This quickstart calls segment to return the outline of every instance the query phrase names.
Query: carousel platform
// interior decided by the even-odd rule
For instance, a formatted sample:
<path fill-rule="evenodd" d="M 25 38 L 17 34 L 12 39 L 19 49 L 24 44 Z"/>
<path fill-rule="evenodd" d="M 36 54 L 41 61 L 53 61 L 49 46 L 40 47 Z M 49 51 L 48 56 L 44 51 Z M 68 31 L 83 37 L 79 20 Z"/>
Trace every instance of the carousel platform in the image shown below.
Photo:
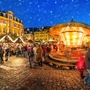
<path fill-rule="evenodd" d="M 86 52 L 85 50 L 79 50 L 81 51 L 76 52 L 78 51 L 73 51 L 72 54 L 68 54 L 68 56 L 67 56 L 63 53 L 58 52 L 54 51 L 51 52 L 48 56 L 49 59 L 45 60 L 50 64 L 48 65 L 52 66 L 56 68 L 60 68 L 71 69 L 75 69 L 76 64 L 78 60 L 78 55 L 81 53 L 83 53 L 84 56 Z"/>

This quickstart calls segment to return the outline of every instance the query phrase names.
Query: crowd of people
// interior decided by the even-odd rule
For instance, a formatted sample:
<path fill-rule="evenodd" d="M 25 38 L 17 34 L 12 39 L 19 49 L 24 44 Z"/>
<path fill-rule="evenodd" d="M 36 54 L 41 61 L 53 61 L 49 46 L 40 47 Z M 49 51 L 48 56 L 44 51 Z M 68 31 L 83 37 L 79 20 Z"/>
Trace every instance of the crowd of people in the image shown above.
<path fill-rule="evenodd" d="M 9 57 L 14 56 L 18 57 L 20 56 L 25 58 L 29 58 L 28 59 L 30 66 L 30 68 L 36 67 L 35 66 L 36 63 L 37 65 L 42 67 L 43 66 L 43 62 L 45 62 L 46 56 L 46 54 L 50 53 L 52 50 L 52 46 L 48 44 L 49 45 L 43 44 L 44 45 L 38 44 L 32 44 L 34 43 L 30 44 L 19 44 L 15 43 L 13 44 L 0 44 L 0 64 L 4 64 L 4 61 L 8 61 L 9 59 Z M 80 75 L 81 79 L 85 79 L 86 84 L 90 89 L 90 48 L 89 48 L 86 54 L 87 55 L 81 54 L 80 54 L 78 58 L 79 58 L 79 59 L 76 65 L 77 69 L 80 73 Z M 84 77 L 84 71 L 86 71 L 86 75 Z M 56 50 L 57 52 L 57 49 Z"/>
<path fill-rule="evenodd" d="M 42 44 L 44 45 L 38 44 L 32 44 L 34 43 L 30 44 L 19 44 L 13 43 L 15 44 L 1 44 L 0 47 L 0 64 L 4 64 L 4 60 L 5 61 L 8 61 L 9 57 L 14 56 L 18 57 L 21 56 L 29 59 L 30 64 L 30 68 L 32 68 L 35 62 L 37 62 L 39 66 L 42 66 L 42 61 L 46 60 L 45 59 L 45 56 L 47 52 L 48 54 L 51 50 L 50 45 Z M 5 60 L 4 59 L 5 56 Z"/>

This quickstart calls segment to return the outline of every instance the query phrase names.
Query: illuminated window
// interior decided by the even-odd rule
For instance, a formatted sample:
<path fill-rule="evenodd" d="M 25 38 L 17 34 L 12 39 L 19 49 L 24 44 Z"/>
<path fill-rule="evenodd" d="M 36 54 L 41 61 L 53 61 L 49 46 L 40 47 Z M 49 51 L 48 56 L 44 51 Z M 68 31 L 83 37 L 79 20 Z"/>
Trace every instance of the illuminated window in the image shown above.
<path fill-rule="evenodd" d="M 4 19 L 3 23 L 6 24 L 6 21 Z"/>
<path fill-rule="evenodd" d="M 3 28 L 3 32 L 6 33 L 6 28 Z"/>
<path fill-rule="evenodd" d="M 14 27 L 16 27 L 16 24 L 14 24 Z"/>
<path fill-rule="evenodd" d="M 12 15 L 9 15 L 9 19 L 13 19 Z"/>
<path fill-rule="evenodd" d="M 16 21 L 16 17 L 14 17 L 15 22 Z"/>

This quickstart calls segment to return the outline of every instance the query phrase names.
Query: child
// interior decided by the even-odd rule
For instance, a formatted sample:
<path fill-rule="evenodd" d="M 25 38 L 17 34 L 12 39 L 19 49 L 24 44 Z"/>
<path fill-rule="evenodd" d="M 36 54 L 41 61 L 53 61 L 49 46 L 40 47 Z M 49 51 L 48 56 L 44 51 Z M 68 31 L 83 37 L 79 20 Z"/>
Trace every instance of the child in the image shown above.
<path fill-rule="evenodd" d="M 82 79 L 86 76 L 84 76 L 84 71 L 86 67 L 85 60 L 83 56 L 83 54 L 80 54 L 78 59 L 79 59 L 76 65 L 77 69 L 79 70 L 81 79 Z"/>

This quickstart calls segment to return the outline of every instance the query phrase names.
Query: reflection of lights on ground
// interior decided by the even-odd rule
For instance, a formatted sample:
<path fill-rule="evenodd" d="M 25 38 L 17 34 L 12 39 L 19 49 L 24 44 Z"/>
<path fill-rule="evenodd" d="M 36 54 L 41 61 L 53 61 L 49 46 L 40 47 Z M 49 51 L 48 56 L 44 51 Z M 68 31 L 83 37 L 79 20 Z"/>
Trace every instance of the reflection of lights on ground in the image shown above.
<path fill-rule="evenodd" d="M 22 63 L 22 59 L 20 58 L 18 58 L 12 61 L 12 63 L 13 66 L 20 66 L 24 63 Z"/>
<path fill-rule="evenodd" d="M 2 65 L 1 64 L 0 68 L 7 70 L 11 70 L 12 68 Z"/>
<path fill-rule="evenodd" d="M 16 70 L 16 68 L 8 67 L 10 66 L 1 65 L 0 68 L 4 69 L 5 70 Z"/>
<path fill-rule="evenodd" d="M 17 70 L 17 66 L 25 66 L 29 63 L 25 64 L 25 59 L 23 58 L 18 57 L 14 56 L 16 57 L 10 57 L 8 61 L 6 62 L 4 63 L 6 64 L 0 65 L 0 69 L 1 68 L 5 70 Z M 4 59 L 5 61 L 5 58 Z"/>

